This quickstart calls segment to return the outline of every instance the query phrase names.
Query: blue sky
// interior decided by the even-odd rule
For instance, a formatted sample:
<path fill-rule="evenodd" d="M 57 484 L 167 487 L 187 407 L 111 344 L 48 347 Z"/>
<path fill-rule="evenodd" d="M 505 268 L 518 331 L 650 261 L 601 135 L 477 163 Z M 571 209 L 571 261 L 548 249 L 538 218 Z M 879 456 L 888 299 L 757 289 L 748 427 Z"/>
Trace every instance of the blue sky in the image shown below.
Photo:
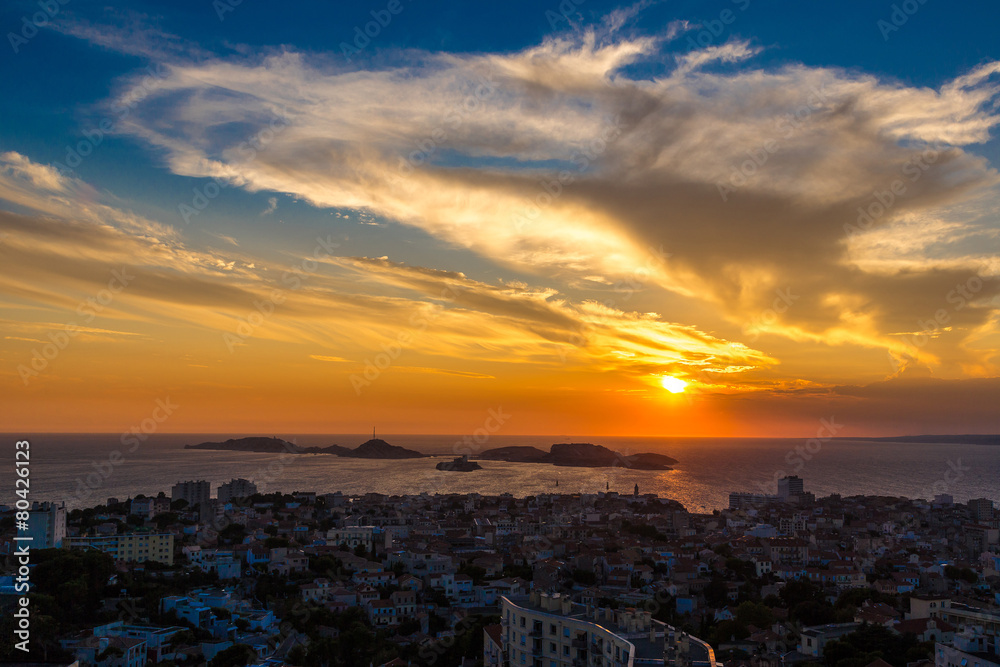
<path fill-rule="evenodd" d="M 965 411 L 929 411 L 923 430 L 998 429 L 990 404 L 999 394 L 997 162 L 999 10 L 991 5 L 935 2 L 654 2 L 448 3 L 401 0 L 369 3 L 135 2 L 125 9 L 77 0 L 3 4 L 3 94 L 0 100 L 0 210 L 9 213 L 3 246 L 12 263 L 4 286 L 6 378 L 32 425 L 49 410 L 90 379 L 110 398 L 188 391 L 207 407 L 171 428 L 211 429 L 211 405 L 238 413 L 194 368 L 237 374 L 239 392 L 287 394 L 297 380 L 366 421 L 385 404 L 398 405 L 400 429 L 438 429 L 413 390 L 447 378 L 424 395 L 466 419 L 527 383 L 522 431 L 566 428 L 584 406 L 611 403 L 635 418 L 637 432 L 656 435 L 661 412 L 687 416 L 679 434 L 799 431 L 832 406 L 856 415 L 857 432 L 896 432 L 913 403 L 944 392 Z M 126 258 L 146 277 L 117 297 L 79 344 L 49 365 L 37 347 L 105 282 L 108 268 Z M 307 256 L 319 237 L 339 244 L 282 309 L 234 346 L 223 343 L 284 272 Z M 410 361 L 381 372 L 375 388 L 358 381 L 374 355 L 426 312 L 436 313 L 431 335 L 407 348 Z M 77 398 L 66 428 L 104 428 L 118 418 Z M 357 429 L 349 417 L 308 415 L 312 429 Z M 663 396 L 662 377 L 682 378 L 690 388 L 683 400 Z M 141 373 L 101 365 L 116 354 L 143 360 Z M 85 250 L 74 239 L 88 230 L 108 235 Z M 591 428 L 615 432 L 613 418 L 595 419 Z M 244 139 L 267 137 L 250 158 Z M 253 363 L 268 366 L 267 379 L 252 377 Z M 876 212 L 861 230 L 859 211 Z M 244 432 L 260 417 L 242 414 Z"/>

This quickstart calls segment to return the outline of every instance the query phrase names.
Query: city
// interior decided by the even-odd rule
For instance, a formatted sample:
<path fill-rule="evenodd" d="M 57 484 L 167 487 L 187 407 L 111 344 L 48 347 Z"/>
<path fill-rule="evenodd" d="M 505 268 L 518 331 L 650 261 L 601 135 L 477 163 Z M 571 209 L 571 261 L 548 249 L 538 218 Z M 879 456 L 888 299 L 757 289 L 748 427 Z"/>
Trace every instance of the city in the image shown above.
<path fill-rule="evenodd" d="M 0 484 L 0 667 L 1000 667 L 1000 2 L 976 0 L 514 0 L 492 1 L 2 0 L 0 14 L 0 427 L 6 483 Z"/>
<path fill-rule="evenodd" d="M 34 655 L 101 667 L 160 665 L 319 665 L 341 656 L 350 664 L 600 667 L 644 665 L 867 665 L 881 660 L 895 667 L 1000 664 L 1000 514 L 988 498 L 957 504 L 944 493 L 930 501 L 888 497 L 813 497 L 799 477 L 781 478 L 773 495 L 732 492 L 729 509 L 699 515 L 668 499 L 638 493 L 548 494 L 522 498 L 468 494 L 394 496 L 304 492 L 259 494 L 253 482 L 237 478 L 211 491 L 208 481 L 184 480 L 154 497 L 109 498 L 103 506 L 73 510 L 51 503 L 34 506 L 29 517 L 36 561 L 32 592 L 47 618 L 36 627 Z M 12 510 L 4 513 L 3 554 L 13 554 Z M 2 592 L 11 596 L 15 582 L 6 576 Z"/>

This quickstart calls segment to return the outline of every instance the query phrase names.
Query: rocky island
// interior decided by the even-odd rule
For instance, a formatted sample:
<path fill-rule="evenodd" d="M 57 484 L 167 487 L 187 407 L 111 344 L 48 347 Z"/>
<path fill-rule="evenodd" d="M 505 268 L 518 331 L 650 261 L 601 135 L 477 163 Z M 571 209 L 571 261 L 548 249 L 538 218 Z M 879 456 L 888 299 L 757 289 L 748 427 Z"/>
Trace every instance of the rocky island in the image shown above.
<path fill-rule="evenodd" d="M 426 457 L 423 453 L 390 444 L 380 438 L 373 438 L 353 449 L 337 445 L 332 445 L 325 447 L 301 447 L 295 444 L 278 438 L 256 437 L 229 439 L 223 442 L 207 442 L 194 445 L 186 445 L 184 449 L 216 450 L 264 453 L 273 453 L 288 452 L 298 454 L 326 454 L 349 458 L 378 459 L 409 459 Z"/>
<path fill-rule="evenodd" d="M 561 443 L 552 445 L 549 452 L 531 446 L 513 446 L 486 450 L 479 455 L 479 459 L 513 462 L 546 463 L 558 466 L 573 467 L 620 467 L 643 470 L 670 470 L 677 460 L 665 455 L 653 453 L 642 453 L 626 455 L 603 446 L 586 443 Z"/>
<path fill-rule="evenodd" d="M 476 462 L 468 460 L 468 455 L 464 455 L 447 462 L 441 462 L 436 465 L 437 470 L 447 471 L 468 472 L 482 469 L 482 466 Z"/>

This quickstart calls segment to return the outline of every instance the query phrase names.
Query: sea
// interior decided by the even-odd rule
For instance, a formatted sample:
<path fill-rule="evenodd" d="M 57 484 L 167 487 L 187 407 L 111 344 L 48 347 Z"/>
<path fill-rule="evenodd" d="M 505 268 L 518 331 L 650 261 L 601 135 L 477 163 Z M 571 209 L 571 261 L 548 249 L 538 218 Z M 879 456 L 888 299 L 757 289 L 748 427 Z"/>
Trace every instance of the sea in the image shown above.
<path fill-rule="evenodd" d="M 183 480 L 209 480 L 213 488 L 236 477 L 253 480 L 261 492 L 376 493 L 395 495 L 426 493 L 512 494 L 519 497 L 548 493 L 596 493 L 608 490 L 623 494 L 652 493 L 681 502 L 692 513 L 727 508 L 729 492 L 776 493 L 776 480 L 789 474 L 803 477 L 805 489 L 819 497 L 834 494 L 896 496 L 930 499 L 939 494 L 950 494 L 956 503 L 984 497 L 1000 503 L 1000 446 L 960 444 L 879 442 L 841 439 L 673 438 L 518 436 L 489 435 L 477 443 L 462 436 L 378 434 L 389 443 L 433 455 L 429 458 L 402 460 L 347 459 L 328 455 L 276 454 L 184 449 L 184 445 L 244 436 L 236 434 L 154 434 L 130 440 L 119 434 L 73 434 L 3 435 L 10 462 L 4 465 L 7 481 L 0 489 L 0 504 L 15 504 L 14 441 L 27 439 L 30 443 L 28 500 L 64 502 L 71 508 L 88 507 L 141 494 L 154 495 Z M 665 453 L 679 461 L 670 471 L 645 471 L 622 468 L 576 468 L 537 464 L 481 461 L 482 470 L 470 472 L 437 471 L 434 465 L 460 454 L 513 445 L 529 445 L 544 449 L 557 442 L 592 442 L 626 454 L 645 452 Z M 370 438 L 370 434 L 295 435 L 271 434 L 302 446 L 356 446 Z"/>

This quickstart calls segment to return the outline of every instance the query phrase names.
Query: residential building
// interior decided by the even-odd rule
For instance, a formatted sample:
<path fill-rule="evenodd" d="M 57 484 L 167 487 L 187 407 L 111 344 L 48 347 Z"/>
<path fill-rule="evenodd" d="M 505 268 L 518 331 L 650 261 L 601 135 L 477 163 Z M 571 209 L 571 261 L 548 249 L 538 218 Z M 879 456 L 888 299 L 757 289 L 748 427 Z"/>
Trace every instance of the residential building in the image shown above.
<path fill-rule="evenodd" d="M 819 658 L 823 657 L 825 645 L 857 630 L 862 625 L 859 623 L 841 623 L 807 627 L 801 630 L 799 643 L 797 647 L 798 652 L 808 656 Z"/>
<path fill-rule="evenodd" d="M 192 481 L 179 482 L 172 487 L 171 492 L 171 501 L 183 500 L 187 501 L 189 507 L 193 508 L 206 501 L 211 497 L 211 486 L 209 482 L 204 480 Z"/>
<path fill-rule="evenodd" d="M 67 513 L 64 503 L 57 504 L 48 502 L 41 503 L 33 502 L 28 517 L 28 532 L 20 531 L 21 536 L 30 537 L 30 549 L 45 549 L 62 547 L 66 536 L 66 525 Z"/>
<path fill-rule="evenodd" d="M 233 479 L 229 482 L 219 485 L 217 493 L 217 497 L 220 502 L 227 503 L 235 500 L 248 498 L 254 495 L 258 492 L 257 486 L 251 481 L 241 478 L 237 479 Z"/>
<path fill-rule="evenodd" d="M 133 499 L 130 504 L 130 514 L 136 515 L 145 518 L 152 518 L 161 513 L 169 512 L 171 500 L 165 497 L 144 497 Z"/>
<path fill-rule="evenodd" d="M 484 626 L 483 630 L 484 634 L 484 642 L 483 663 L 484 667 L 502 667 L 505 663 L 503 656 L 503 626 L 499 624 Z"/>
<path fill-rule="evenodd" d="M 595 667 L 634 667 L 638 665 L 662 665 L 668 660 L 684 660 L 688 665 L 711 667 L 716 665 L 713 651 L 709 645 L 651 618 L 650 612 L 627 608 L 617 610 L 573 603 L 570 599 L 557 593 L 549 594 L 536 591 L 526 598 L 501 597 L 502 651 L 509 665 L 572 667 L 583 664 Z"/>
<path fill-rule="evenodd" d="M 174 534 L 131 533 L 127 534 L 108 536 L 92 536 L 68 538 L 69 547 L 75 549 L 95 549 L 111 555 L 115 560 L 129 562 L 137 562 L 154 561 L 172 565 L 174 558 L 173 550 L 174 546 Z"/>
<path fill-rule="evenodd" d="M 990 499 L 984 498 L 970 499 L 967 504 L 974 520 L 979 521 L 988 521 L 993 519 L 994 513 L 993 503 Z"/>
<path fill-rule="evenodd" d="M 797 476 L 788 476 L 779 479 L 777 483 L 778 497 L 783 501 L 787 501 L 793 497 L 801 496 L 804 492 L 804 484 L 802 479 Z"/>

